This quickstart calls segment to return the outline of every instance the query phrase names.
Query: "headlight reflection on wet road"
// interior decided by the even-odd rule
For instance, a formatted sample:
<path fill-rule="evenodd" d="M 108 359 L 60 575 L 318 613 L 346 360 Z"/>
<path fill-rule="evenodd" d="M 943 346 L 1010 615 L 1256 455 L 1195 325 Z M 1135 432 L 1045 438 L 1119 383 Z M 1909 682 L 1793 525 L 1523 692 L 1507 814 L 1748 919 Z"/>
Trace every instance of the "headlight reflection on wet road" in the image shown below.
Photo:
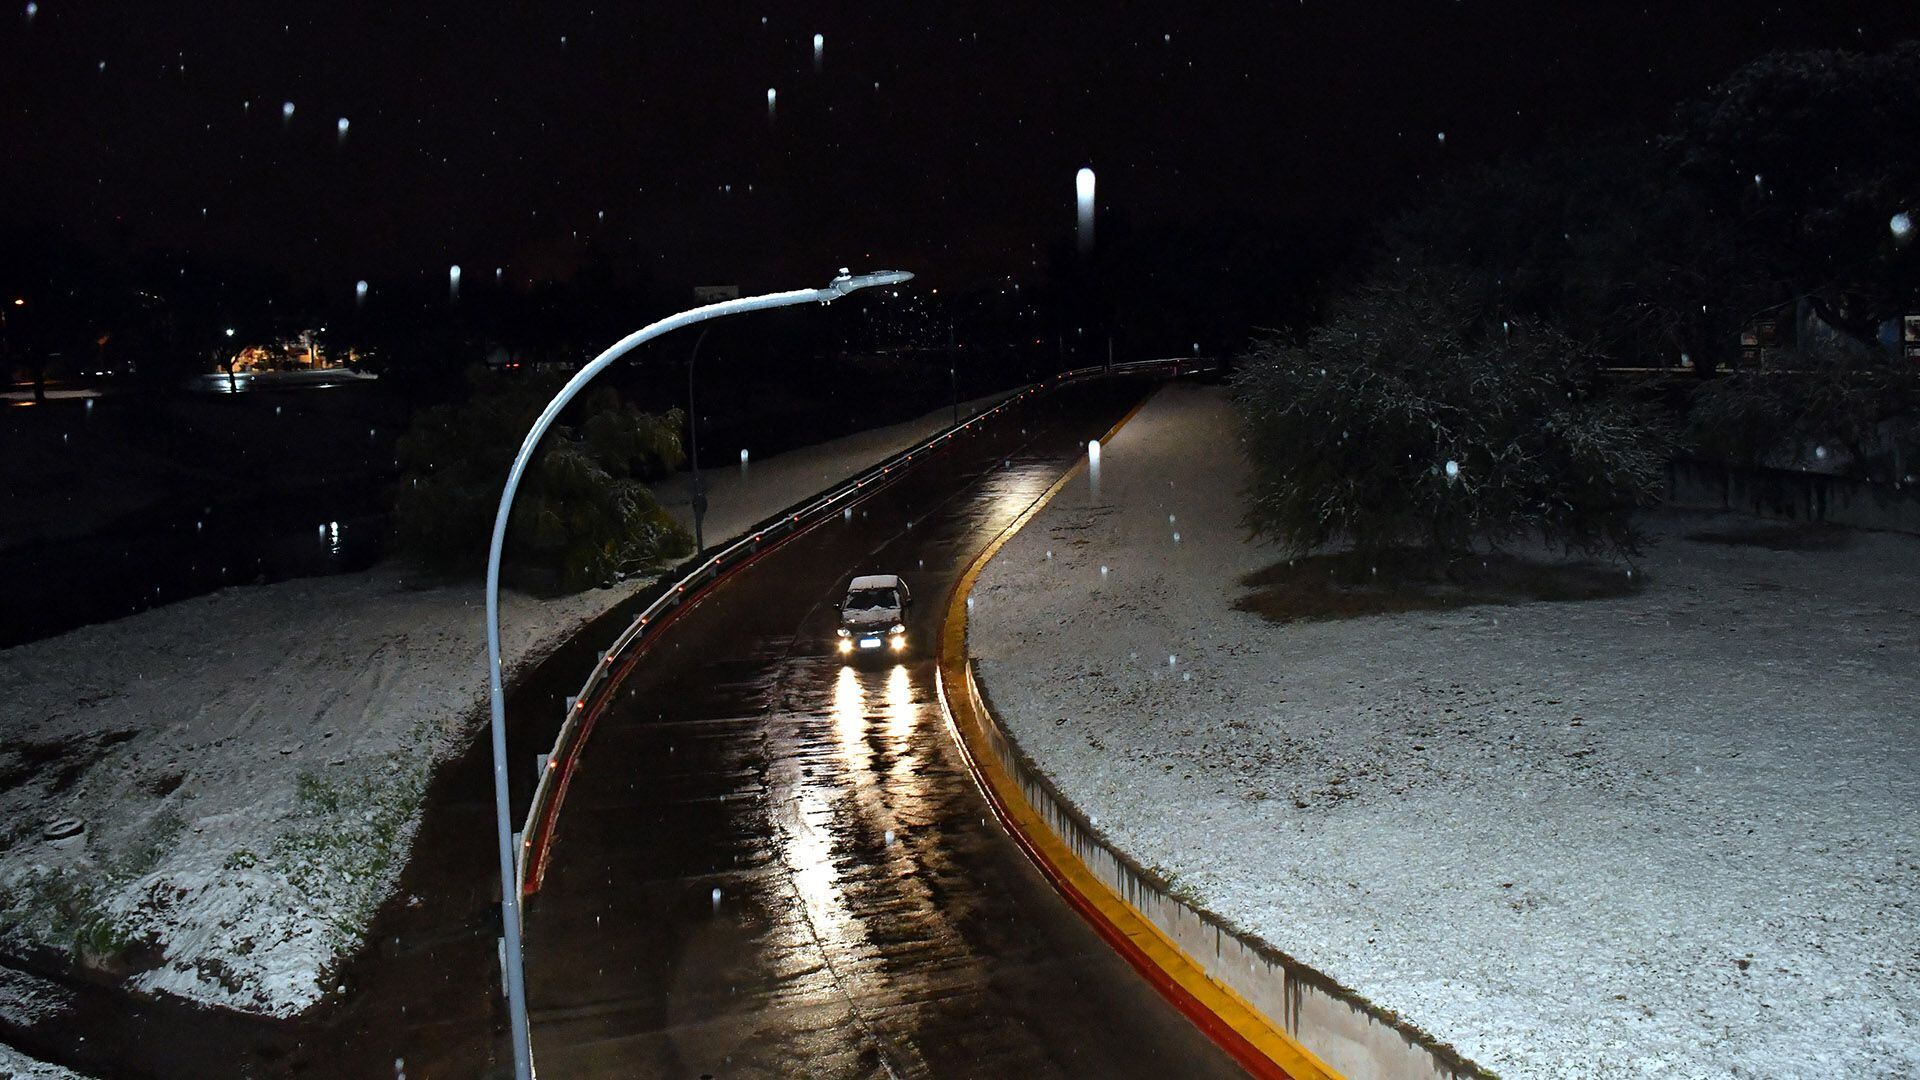
<path fill-rule="evenodd" d="M 857 1077 L 963 1075 L 1228 1078 L 1240 1070 L 1097 937 L 996 826 L 939 714 L 929 627 L 915 625 L 916 642 L 895 663 L 846 663 L 835 639 L 831 601 L 864 566 L 911 567 L 916 590 L 937 597 L 969 558 L 1039 494 L 1138 397 L 1093 385 L 1043 400 L 1051 433 L 1040 450 L 1011 422 L 980 432 L 864 504 L 858 527 L 808 532 L 703 601 L 627 676 L 618 707 L 604 716 L 574 778 L 546 886 L 530 906 L 529 952 L 536 1053 L 545 1071 L 567 1076 L 696 1075 Z"/>

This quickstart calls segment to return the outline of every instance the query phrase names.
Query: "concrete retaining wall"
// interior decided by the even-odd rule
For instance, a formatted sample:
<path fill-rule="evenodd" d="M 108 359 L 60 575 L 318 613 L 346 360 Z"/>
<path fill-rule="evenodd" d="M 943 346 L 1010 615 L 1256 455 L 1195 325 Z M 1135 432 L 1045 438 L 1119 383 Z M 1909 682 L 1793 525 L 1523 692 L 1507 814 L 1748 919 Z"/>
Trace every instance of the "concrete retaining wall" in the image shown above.
<path fill-rule="evenodd" d="M 1251 935 L 1236 930 L 1221 919 L 1176 897 L 1166 884 L 1111 846 L 1052 785 L 1003 730 L 979 686 L 969 659 L 964 691 L 973 698 L 993 754 L 1015 780 L 1033 809 L 1099 880 L 1114 891 L 1200 966 L 1214 982 L 1227 987 L 1333 1069 L 1356 1080 L 1453 1080 L 1488 1076 L 1453 1051 Z"/>

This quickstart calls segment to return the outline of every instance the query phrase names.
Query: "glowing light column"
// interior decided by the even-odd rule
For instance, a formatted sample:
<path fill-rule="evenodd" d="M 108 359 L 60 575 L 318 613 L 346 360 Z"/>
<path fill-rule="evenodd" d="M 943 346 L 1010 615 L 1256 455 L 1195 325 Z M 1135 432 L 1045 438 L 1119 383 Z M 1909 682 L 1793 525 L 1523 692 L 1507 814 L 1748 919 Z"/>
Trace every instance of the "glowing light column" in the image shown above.
<path fill-rule="evenodd" d="M 1077 213 L 1079 250 L 1084 254 L 1091 251 L 1094 243 L 1094 205 L 1096 181 L 1094 171 L 1089 167 L 1081 167 L 1076 174 Z"/>

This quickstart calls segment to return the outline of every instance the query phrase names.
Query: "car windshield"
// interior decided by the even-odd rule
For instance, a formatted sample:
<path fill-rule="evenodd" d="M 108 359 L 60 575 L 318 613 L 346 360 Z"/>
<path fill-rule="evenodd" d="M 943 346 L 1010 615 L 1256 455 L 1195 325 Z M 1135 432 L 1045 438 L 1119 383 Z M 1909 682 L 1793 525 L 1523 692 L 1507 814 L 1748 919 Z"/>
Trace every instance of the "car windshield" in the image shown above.
<path fill-rule="evenodd" d="M 897 607 L 896 590 L 889 588 L 877 588 L 855 590 L 849 593 L 843 609 L 850 612 L 890 609 Z"/>

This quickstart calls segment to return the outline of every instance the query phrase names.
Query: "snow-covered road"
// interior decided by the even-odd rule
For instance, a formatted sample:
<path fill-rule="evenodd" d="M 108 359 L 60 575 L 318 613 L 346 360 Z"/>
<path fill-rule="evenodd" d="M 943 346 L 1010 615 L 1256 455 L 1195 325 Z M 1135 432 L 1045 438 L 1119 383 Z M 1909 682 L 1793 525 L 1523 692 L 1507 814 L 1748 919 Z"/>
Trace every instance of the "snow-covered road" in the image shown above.
<path fill-rule="evenodd" d="M 1920 538 L 1856 533 L 1831 550 L 1787 550 L 1688 539 L 1751 528 L 1750 522 L 1674 512 L 1653 515 L 1642 591 L 1610 600 L 1478 607 L 1277 626 L 1235 608 L 1242 576 L 1273 563 L 1276 552 L 1246 542 L 1237 498 L 1247 479 L 1229 404 L 1221 390 L 1169 386 L 1104 449 L 1098 491 L 1081 475 L 990 564 L 975 593 L 972 643 L 983 681 L 1015 738 L 1116 843 L 1218 914 L 1396 1012 L 1503 1076 L 1920 1076 L 1920 589 Z"/>

